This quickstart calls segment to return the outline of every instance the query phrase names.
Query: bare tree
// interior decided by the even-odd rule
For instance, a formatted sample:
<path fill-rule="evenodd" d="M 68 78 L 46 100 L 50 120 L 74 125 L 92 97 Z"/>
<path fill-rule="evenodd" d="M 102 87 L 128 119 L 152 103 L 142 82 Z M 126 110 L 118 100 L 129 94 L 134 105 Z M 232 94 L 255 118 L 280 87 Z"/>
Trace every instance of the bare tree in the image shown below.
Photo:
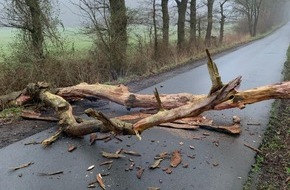
<path fill-rule="evenodd" d="M 177 47 L 179 51 L 182 51 L 183 48 L 185 43 L 185 20 L 187 5 L 188 0 L 184 0 L 178 1 L 180 0 L 175 0 L 176 4 L 177 4 L 178 12 L 178 21 L 177 26 L 178 24 L 177 33 L 178 37 L 177 42 Z"/>
<path fill-rule="evenodd" d="M 162 27 L 163 41 L 163 46 L 164 44 L 165 48 L 167 48 L 169 43 L 169 21 L 170 17 L 169 19 L 168 4 L 168 0 L 161 0 L 162 14 L 162 19 L 163 23 Z"/>
<path fill-rule="evenodd" d="M 235 0 L 236 5 L 235 9 L 242 14 L 246 16 L 248 24 L 248 29 L 251 36 L 256 36 L 257 32 L 257 27 L 259 19 L 261 6 L 263 1 L 264 0 Z"/>
<path fill-rule="evenodd" d="M 157 17 L 156 13 L 157 15 L 156 10 L 156 0 L 152 0 L 152 17 L 153 23 L 154 39 L 154 59 L 157 59 L 158 55 L 158 41 L 157 26 Z"/>
<path fill-rule="evenodd" d="M 265 0 L 261 6 L 260 11 L 259 22 L 257 28 L 260 32 L 265 32 L 267 31 L 274 26 L 280 25 L 282 23 L 287 22 L 288 17 L 287 14 L 289 14 L 289 10 L 290 2 L 289 0 L 267 0 L 266 2 Z"/>
<path fill-rule="evenodd" d="M 196 4 L 196 0 L 191 0 L 190 3 L 190 44 L 191 46 L 195 44 L 196 44 L 196 31 L 197 21 Z"/>
<path fill-rule="evenodd" d="M 223 41 L 224 35 L 224 27 L 226 16 L 224 12 L 224 7 L 225 3 L 229 0 L 222 0 L 224 1 L 220 2 L 219 7 L 220 5 L 220 17 L 221 15 L 220 22 L 220 29 L 219 40 L 219 44 L 221 45 Z"/>
<path fill-rule="evenodd" d="M 206 32 L 205 41 L 205 45 L 209 47 L 211 46 L 211 37 L 213 22 L 213 8 L 214 0 L 207 0 L 206 7 L 207 5 L 207 23 L 208 21 Z"/>
<path fill-rule="evenodd" d="M 128 42 L 127 35 L 127 16 L 126 9 L 125 0 L 109 0 L 110 8 L 110 29 L 111 45 L 114 47 L 111 47 L 111 51 L 113 56 L 112 59 L 115 71 L 116 71 L 115 76 L 113 74 L 113 78 L 116 79 L 120 76 L 124 76 L 125 74 L 126 60 L 127 40 Z"/>
<path fill-rule="evenodd" d="M 126 66 L 126 60 L 127 40 L 128 42 L 127 33 L 127 12 L 125 4 L 125 0 L 80 0 L 79 3 L 70 2 L 77 6 L 80 10 L 80 16 L 84 18 L 85 22 L 83 23 L 84 29 L 85 34 L 92 36 L 94 38 L 96 45 L 96 49 L 101 51 L 101 53 L 105 56 L 106 60 L 107 68 L 110 72 L 112 79 L 116 80 L 117 78 L 122 76 L 125 74 Z"/>
<path fill-rule="evenodd" d="M 44 52 L 44 46 L 45 38 L 48 38 L 52 40 L 58 38 L 56 30 L 56 25 L 60 23 L 56 17 L 53 17 L 52 6 L 52 1 L 44 0 L 5 0 L 5 2 L 0 4 L 2 8 L 0 15 L 0 26 L 15 28 L 20 30 L 22 35 L 21 39 L 24 41 L 36 58 L 42 59 L 45 57 Z"/>

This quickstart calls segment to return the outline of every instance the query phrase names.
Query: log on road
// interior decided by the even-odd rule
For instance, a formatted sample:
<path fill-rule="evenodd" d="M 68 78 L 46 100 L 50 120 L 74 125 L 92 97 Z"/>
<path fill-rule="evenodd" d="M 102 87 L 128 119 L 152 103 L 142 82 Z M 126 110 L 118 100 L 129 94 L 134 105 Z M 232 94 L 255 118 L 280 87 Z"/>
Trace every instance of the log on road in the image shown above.
<path fill-rule="evenodd" d="M 127 87 L 123 85 L 118 85 L 90 84 L 84 83 L 74 86 L 51 90 L 48 84 L 43 82 L 33 83 L 29 84 L 22 92 L 17 92 L 14 96 L 7 99 L 7 96 L 0 97 L 1 103 L 0 107 L 22 105 L 31 100 L 39 99 L 48 105 L 54 108 L 58 116 L 59 120 L 60 130 L 54 136 L 42 142 L 45 146 L 56 140 L 58 136 L 64 133 L 74 136 L 81 136 L 98 131 L 112 131 L 116 134 L 135 134 L 140 138 L 140 134 L 147 129 L 160 124 L 174 121 L 183 118 L 196 116 L 204 112 L 213 109 L 218 110 L 238 107 L 243 109 L 246 105 L 269 99 L 290 99 L 290 81 L 277 84 L 264 86 L 240 92 L 237 90 L 242 80 L 240 76 L 226 84 L 222 83 L 218 71 L 216 64 L 212 60 L 207 50 L 208 60 L 208 68 L 212 83 L 212 87 L 207 95 L 195 95 L 187 93 L 171 94 L 160 94 L 156 91 L 154 95 L 131 93 Z M 128 109 L 138 107 L 159 109 L 157 113 L 149 116 L 138 121 L 133 124 L 114 119 L 110 119 L 102 114 L 90 109 L 85 112 L 89 115 L 97 120 L 92 120 L 80 122 L 76 120 L 72 113 L 72 108 L 67 100 L 76 99 L 85 98 L 89 99 L 96 98 L 101 98 L 109 100 L 125 106 Z M 238 133 L 239 129 L 235 125 L 235 129 Z"/>

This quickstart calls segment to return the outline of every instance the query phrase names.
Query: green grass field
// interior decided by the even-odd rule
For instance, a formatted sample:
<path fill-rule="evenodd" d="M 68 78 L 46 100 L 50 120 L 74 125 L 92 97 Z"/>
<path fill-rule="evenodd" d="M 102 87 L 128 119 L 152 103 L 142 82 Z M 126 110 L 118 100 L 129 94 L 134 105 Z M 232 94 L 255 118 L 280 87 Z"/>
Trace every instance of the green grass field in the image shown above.
<path fill-rule="evenodd" d="M 66 48 L 69 50 L 75 49 L 73 50 L 77 51 L 87 51 L 92 45 L 92 40 L 87 36 L 81 34 L 79 28 L 67 28 L 64 30 L 60 30 L 61 35 L 63 39 L 65 39 Z M 10 49 L 12 44 L 16 38 L 14 37 L 18 34 L 16 29 L 6 28 L 0 28 L 0 49 L 1 53 L 8 54 L 9 56 Z"/>
<path fill-rule="evenodd" d="M 74 50 L 74 52 L 80 52 L 80 55 L 84 55 L 84 52 L 87 52 L 91 48 L 93 44 L 92 39 L 88 36 L 81 34 L 81 28 L 75 27 L 69 27 L 64 29 L 60 28 L 59 29 L 62 39 L 64 39 L 65 45 L 64 47 L 69 51 Z M 153 32 L 151 27 L 151 32 L 149 27 L 140 25 L 130 25 L 128 28 L 129 44 L 133 46 L 140 42 L 143 43 L 149 43 L 150 39 L 149 34 Z M 0 28 L 0 55 L 8 55 L 11 51 L 11 44 L 16 40 L 17 30 L 9 28 Z M 177 39 L 177 26 L 170 26 L 170 39 L 171 43 L 176 43 Z M 232 25 L 226 25 L 225 33 L 229 33 L 230 29 Z M 219 31 L 215 28 L 213 30 L 213 35 L 217 36 Z M 158 33 L 159 39 L 163 35 L 159 29 Z M 4 57 L 0 56 L 0 61 Z"/>
<path fill-rule="evenodd" d="M 0 51 L 4 53 L 7 53 L 9 48 L 9 45 L 12 41 L 13 43 L 13 39 L 16 33 L 16 30 L 15 29 L 7 28 L 0 28 Z"/>

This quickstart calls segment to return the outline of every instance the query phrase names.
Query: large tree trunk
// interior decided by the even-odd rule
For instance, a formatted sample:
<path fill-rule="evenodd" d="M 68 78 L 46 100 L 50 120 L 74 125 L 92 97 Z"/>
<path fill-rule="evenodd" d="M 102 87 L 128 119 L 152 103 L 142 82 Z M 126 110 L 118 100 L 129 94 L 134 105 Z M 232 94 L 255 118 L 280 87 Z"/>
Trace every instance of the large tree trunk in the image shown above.
<path fill-rule="evenodd" d="M 168 48 L 169 40 L 169 21 L 168 4 L 168 0 L 163 0 L 161 1 L 162 11 L 162 19 L 163 23 L 162 28 L 163 40 L 163 44 L 165 48 Z"/>
<path fill-rule="evenodd" d="M 226 16 L 224 14 L 224 4 L 229 0 L 225 0 L 221 3 L 220 4 L 220 13 L 221 17 L 220 24 L 220 32 L 219 41 L 219 45 L 222 45 L 223 40 L 224 36 L 224 27 Z"/>
<path fill-rule="evenodd" d="M 253 31 L 253 36 L 256 36 L 257 32 L 257 27 L 259 19 L 260 14 L 260 10 L 262 2 L 262 0 L 255 0 L 254 3 L 254 16 Z"/>
<path fill-rule="evenodd" d="M 206 32 L 205 41 L 205 45 L 208 47 L 212 46 L 211 45 L 211 35 L 212 31 L 213 19 L 213 8 L 214 0 L 207 0 L 207 23 L 208 21 Z"/>
<path fill-rule="evenodd" d="M 190 5 L 190 46 L 196 46 L 196 27 L 197 23 L 196 12 L 196 0 L 191 0 Z"/>
<path fill-rule="evenodd" d="M 12 98 L 8 96 L 0 97 L 1 108 L 4 101 L 8 99 L 6 104 L 15 105 L 19 105 L 25 101 L 27 102 L 28 97 L 41 100 L 49 106 L 53 107 L 58 115 L 60 128 L 55 135 L 50 138 L 43 141 L 43 145 L 48 145 L 57 139 L 63 132 L 69 135 L 76 136 L 81 136 L 98 131 L 112 131 L 116 134 L 135 134 L 140 138 L 140 134 L 147 129 L 161 124 L 175 121 L 182 118 L 194 117 L 206 111 L 214 109 L 218 110 L 237 107 L 241 109 L 250 104 L 269 99 L 290 99 L 290 81 L 273 85 L 265 86 L 239 92 L 237 90 L 241 82 L 241 77 L 238 77 L 227 84 L 223 84 L 216 65 L 212 60 L 207 50 L 208 58 L 208 68 L 212 83 L 212 87 L 208 95 L 177 94 L 171 95 L 159 95 L 156 89 L 154 95 L 147 95 L 130 93 L 128 89 L 124 86 L 101 85 L 101 84 L 90 85 L 83 83 L 75 86 L 58 89 L 54 94 L 49 91 L 49 85 L 45 83 L 41 82 L 34 84 L 29 84 L 24 91 L 15 93 Z M 65 99 L 87 98 L 92 99 L 92 97 L 99 98 L 105 98 L 125 106 L 129 109 L 135 107 L 156 108 L 159 110 L 157 113 L 141 119 L 133 124 L 114 119 L 110 119 L 102 114 L 90 109 L 85 112 L 98 120 L 93 120 L 77 122 L 72 113 L 72 107 Z M 234 134 L 238 134 L 240 130 L 236 124 L 230 129 L 223 127 L 213 127 L 213 129 L 225 131 Z M 202 124 L 196 124 L 203 126 Z"/>
<path fill-rule="evenodd" d="M 188 0 L 184 0 L 178 1 L 180 0 L 175 0 L 177 4 L 178 11 L 178 15 L 177 32 L 178 37 L 177 42 L 177 47 L 179 52 L 182 52 L 183 48 L 184 50 L 185 38 L 185 20 L 187 5 Z"/>
<path fill-rule="evenodd" d="M 157 60 L 159 56 L 157 55 L 159 55 L 158 48 L 158 41 L 157 26 L 156 10 L 156 0 L 153 0 L 152 9 L 153 7 L 153 13 L 152 17 L 153 21 L 154 39 L 154 59 Z"/>
<path fill-rule="evenodd" d="M 43 20 L 42 16 L 42 11 L 39 4 L 40 3 L 39 0 L 25 0 L 26 5 L 29 7 L 31 18 L 31 24 L 32 28 L 30 29 L 32 44 L 35 54 L 36 52 L 36 57 L 41 59 L 44 58 L 44 54 L 43 45 L 44 41 L 43 32 L 43 24 L 42 26 Z"/>
<path fill-rule="evenodd" d="M 110 12 L 111 16 L 110 21 L 110 49 L 112 57 L 111 63 L 115 66 L 113 68 L 112 75 L 113 79 L 117 79 L 119 76 L 123 76 L 125 73 L 126 65 L 126 61 L 127 39 L 127 15 L 126 11 L 125 0 L 109 0 L 110 6 Z"/>

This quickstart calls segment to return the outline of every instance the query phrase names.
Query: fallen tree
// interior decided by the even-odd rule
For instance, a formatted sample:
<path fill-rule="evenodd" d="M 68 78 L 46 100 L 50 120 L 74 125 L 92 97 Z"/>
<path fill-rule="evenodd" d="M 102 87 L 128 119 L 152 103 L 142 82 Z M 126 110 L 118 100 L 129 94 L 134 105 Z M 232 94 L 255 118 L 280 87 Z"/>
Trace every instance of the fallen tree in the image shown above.
<path fill-rule="evenodd" d="M 215 64 L 212 60 L 207 50 L 208 60 L 208 68 L 212 83 L 212 87 L 208 95 L 195 95 L 186 93 L 174 94 L 159 94 L 156 89 L 154 95 L 148 95 L 131 93 L 125 85 L 117 85 L 91 84 L 84 83 L 74 86 L 56 89 L 51 89 L 47 83 L 41 82 L 29 84 L 23 91 L 13 93 L 13 97 L 8 95 L 0 97 L 2 108 L 6 106 L 16 106 L 23 105 L 32 100 L 39 100 L 54 108 L 58 116 L 60 128 L 55 135 L 50 138 L 43 141 L 43 145 L 48 145 L 57 139 L 57 137 L 63 133 L 73 136 L 81 136 L 95 132 L 103 132 L 112 131 L 116 134 L 125 134 L 136 135 L 141 139 L 140 134 L 147 129 L 165 123 L 173 122 L 180 119 L 197 116 L 205 111 L 214 109 L 217 110 L 233 108 L 237 107 L 241 109 L 250 104 L 270 99 L 290 99 L 290 82 L 285 82 L 277 84 L 264 86 L 244 91 L 236 91 L 242 81 L 240 76 L 226 84 L 223 84 L 219 75 L 218 70 Z M 96 119 L 95 120 L 79 121 L 72 115 L 72 108 L 67 100 L 84 99 L 82 98 L 93 99 L 103 98 L 125 106 L 128 110 L 136 107 L 157 109 L 159 112 L 144 118 L 140 118 L 140 120 L 134 123 L 125 122 L 118 119 L 109 119 L 104 115 L 91 109 L 86 110 L 86 114 Z M 220 128 L 212 126 L 212 128 L 221 129 L 237 135 L 240 131 L 239 126 L 236 121 L 231 129 L 226 127 Z M 197 124 L 202 126 L 203 124 Z"/>

